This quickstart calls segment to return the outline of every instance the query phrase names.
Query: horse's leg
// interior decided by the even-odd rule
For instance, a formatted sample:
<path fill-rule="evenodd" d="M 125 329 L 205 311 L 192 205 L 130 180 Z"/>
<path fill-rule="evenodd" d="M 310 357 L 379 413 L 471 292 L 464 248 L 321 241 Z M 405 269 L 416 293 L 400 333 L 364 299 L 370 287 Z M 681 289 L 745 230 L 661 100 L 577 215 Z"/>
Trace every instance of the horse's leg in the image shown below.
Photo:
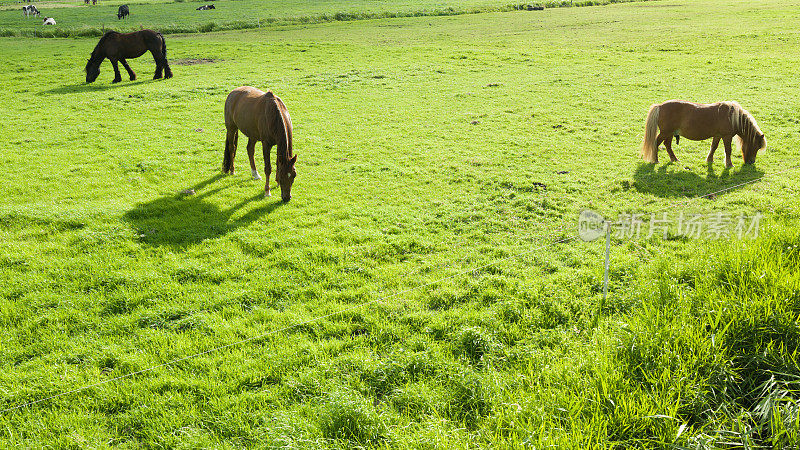
<path fill-rule="evenodd" d="M 712 143 L 711 148 L 708 154 L 707 158 L 707 162 L 713 162 L 713 156 L 718 146 L 720 139 L 719 137 L 714 137 Z"/>
<path fill-rule="evenodd" d="M 163 57 L 164 77 L 167 79 L 172 78 L 173 74 L 170 68 L 167 60 L 165 56 Z"/>
<path fill-rule="evenodd" d="M 162 69 L 164 72 L 164 78 L 172 78 L 173 75 L 167 61 L 165 57 L 163 56 L 156 57 L 156 52 L 153 52 L 154 58 L 156 62 L 156 71 L 154 75 L 154 79 L 158 79 L 162 78 Z"/>
<path fill-rule="evenodd" d="M 654 156 L 654 163 L 658 163 L 658 150 L 661 143 L 665 143 L 665 142 L 668 136 L 671 140 L 671 134 L 667 133 L 665 133 L 662 131 L 657 137 L 655 144 L 655 148 L 656 150 Z"/>
<path fill-rule="evenodd" d="M 150 49 L 156 63 L 156 71 L 153 79 L 158 79 L 162 78 L 162 69 L 164 73 L 164 78 L 168 79 L 173 77 L 173 75 L 166 58 L 166 46 L 164 41 L 162 40 L 159 47 L 153 48 Z"/>
<path fill-rule="evenodd" d="M 664 142 L 665 143 L 665 147 L 670 158 L 671 163 L 672 162 L 677 162 L 678 160 L 671 148 L 673 137 L 671 134 Z"/>
<path fill-rule="evenodd" d="M 158 79 L 162 78 L 162 74 L 163 66 L 162 62 L 160 58 L 156 56 L 156 52 L 155 51 L 151 51 L 152 55 L 153 54 L 156 65 L 156 70 L 153 79 Z"/>
<path fill-rule="evenodd" d="M 254 156 L 256 140 L 251 138 L 248 141 L 247 148 L 248 156 L 250 164 L 251 170 L 251 174 L 254 180 L 260 180 L 261 178 L 256 168 L 255 163 Z"/>
<path fill-rule="evenodd" d="M 129 65 L 125 59 L 120 59 L 120 61 L 127 72 L 129 76 L 131 81 L 132 81 L 136 80 L 136 76 L 135 72 L 131 69 Z"/>
<path fill-rule="evenodd" d="M 112 64 L 115 73 L 115 77 L 112 83 L 117 83 L 121 81 L 121 75 L 119 70 L 118 63 L 116 59 L 109 58 Z"/>
<path fill-rule="evenodd" d="M 732 140 L 733 136 L 727 136 L 722 138 L 725 147 L 726 159 L 725 163 L 727 168 L 734 167 L 731 160 L 732 144 Z"/>
<path fill-rule="evenodd" d="M 270 155 L 270 151 L 273 146 L 266 143 L 267 142 L 262 141 L 263 154 L 264 158 L 264 170 L 266 182 L 265 185 L 265 197 L 271 197 L 269 182 L 270 183 L 271 168 Z"/>
<path fill-rule="evenodd" d="M 238 140 L 238 130 L 235 126 L 227 128 L 225 150 L 223 162 L 223 172 L 233 175 L 234 173 L 234 161 Z"/>
<path fill-rule="evenodd" d="M 258 176 L 257 172 L 255 168 L 254 158 L 255 144 L 258 141 L 252 138 L 248 138 L 247 149 L 248 157 L 250 162 L 251 170 L 254 179 L 261 179 L 255 177 Z"/>

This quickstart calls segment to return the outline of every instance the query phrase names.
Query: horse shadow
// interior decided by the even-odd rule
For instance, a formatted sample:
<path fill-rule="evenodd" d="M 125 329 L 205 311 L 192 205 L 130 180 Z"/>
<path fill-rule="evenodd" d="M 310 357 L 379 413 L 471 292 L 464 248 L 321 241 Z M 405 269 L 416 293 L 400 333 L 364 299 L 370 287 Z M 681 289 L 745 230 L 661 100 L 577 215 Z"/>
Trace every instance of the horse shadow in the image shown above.
<path fill-rule="evenodd" d="M 53 95 L 70 94 L 88 92 L 102 92 L 112 89 L 116 89 L 124 87 L 130 87 L 157 82 L 160 80 L 146 79 L 130 81 L 124 80 L 122 82 L 110 84 L 94 83 L 84 83 L 86 82 L 60 86 L 39 92 L 40 95 Z"/>
<path fill-rule="evenodd" d="M 198 193 L 169 195 L 138 205 L 124 214 L 123 219 L 131 224 L 138 236 L 139 242 L 156 247 L 168 247 L 179 250 L 206 240 L 218 238 L 239 228 L 246 226 L 283 205 L 280 201 L 269 202 L 253 209 L 240 216 L 234 218 L 237 212 L 253 202 L 264 198 L 263 192 L 244 199 L 228 208 L 223 209 L 207 200 L 223 191 L 240 184 L 235 183 L 198 192 L 226 176 L 219 174 L 193 186 L 190 190 Z"/>
<path fill-rule="evenodd" d="M 657 164 L 640 163 L 633 175 L 634 182 L 631 187 L 641 193 L 645 193 L 664 198 L 694 197 L 729 188 L 733 190 L 744 187 L 739 185 L 762 177 L 765 173 L 753 164 L 745 164 L 737 168 L 724 168 L 718 175 L 713 163 L 706 163 L 706 176 L 687 170 L 680 170 L 671 172 L 667 169 L 677 163 Z"/>

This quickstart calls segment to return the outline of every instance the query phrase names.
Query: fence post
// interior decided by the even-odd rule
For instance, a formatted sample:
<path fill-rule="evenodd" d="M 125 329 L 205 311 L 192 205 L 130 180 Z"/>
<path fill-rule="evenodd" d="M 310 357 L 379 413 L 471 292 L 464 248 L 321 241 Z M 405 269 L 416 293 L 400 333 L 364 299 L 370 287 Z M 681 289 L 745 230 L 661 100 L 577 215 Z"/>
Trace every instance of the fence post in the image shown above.
<path fill-rule="evenodd" d="M 591 324 L 591 328 L 595 328 L 598 324 L 601 315 L 607 300 L 610 260 L 611 226 L 611 221 L 604 219 L 601 215 L 590 210 L 583 209 L 579 215 L 579 226 L 578 230 L 579 236 L 582 240 L 588 242 L 596 240 L 605 234 L 606 240 L 604 264 L 603 291 L 602 298 Z"/>
<path fill-rule="evenodd" d="M 603 297 L 601 307 L 601 312 L 603 307 L 604 307 L 606 303 L 608 286 L 609 271 L 610 253 L 610 239 L 611 235 L 610 228 L 610 222 L 606 221 L 605 225 L 606 237 L 605 263 L 604 270 L 604 276 Z"/>

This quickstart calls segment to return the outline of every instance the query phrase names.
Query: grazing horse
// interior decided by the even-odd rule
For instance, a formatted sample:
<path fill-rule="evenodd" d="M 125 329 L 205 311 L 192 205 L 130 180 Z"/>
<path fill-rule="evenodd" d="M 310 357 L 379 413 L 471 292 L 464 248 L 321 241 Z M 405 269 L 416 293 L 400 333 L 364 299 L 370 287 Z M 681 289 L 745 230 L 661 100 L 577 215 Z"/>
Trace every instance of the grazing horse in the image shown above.
<path fill-rule="evenodd" d="M 758 151 L 766 147 L 766 139 L 751 114 L 734 101 L 728 101 L 709 104 L 701 104 L 678 100 L 672 100 L 659 104 L 651 105 L 646 121 L 646 129 L 641 151 L 642 156 L 647 162 L 658 163 L 658 147 L 663 142 L 672 162 L 677 161 L 671 147 L 673 137 L 679 138 L 681 136 L 691 140 L 702 140 L 713 138 L 712 145 L 707 157 L 707 162 L 713 162 L 713 155 L 721 139 L 724 143 L 726 155 L 726 167 L 732 167 L 731 156 L 732 149 L 731 143 L 735 135 L 742 152 L 743 161 L 747 164 L 754 163 Z"/>
<path fill-rule="evenodd" d="M 256 142 L 261 140 L 263 149 L 265 177 L 266 175 L 265 198 L 270 196 L 269 178 L 271 174 L 270 150 L 275 144 L 277 148 L 277 163 L 276 180 L 280 186 L 282 201 L 287 202 L 291 199 L 291 188 L 296 176 L 295 164 L 298 156 L 293 154 L 292 141 L 292 125 L 290 116 L 284 103 L 270 91 L 265 92 L 250 86 L 235 88 L 228 96 L 225 105 L 225 124 L 227 132 L 222 172 L 234 174 L 234 161 L 238 139 L 238 130 L 248 137 L 247 149 L 253 178 L 257 180 L 261 179 L 255 166 L 254 155 Z"/>
<path fill-rule="evenodd" d="M 118 20 L 126 17 L 130 14 L 128 5 L 124 4 L 119 6 L 117 16 L 118 16 Z"/>
<path fill-rule="evenodd" d="M 125 59 L 139 57 L 149 50 L 152 54 L 156 63 L 156 68 L 154 79 L 162 78 L 162 69 L 166 79 L 173 76 L 166 57 L 166 47 L 164 38 L 160 33 L 146 29 L 135 32 L 124 34 L 113 31 L 106 32 L 95 47 L 85 67 L 87 84 L 97 80 L 100 65 L 106 57 L 110 60 L 114 68 L 115 76 L 113 83 L 120 82 L 121 78 L 117 62 L 121 62 L 128 73 L 131 81 L 137 78 Z"/>

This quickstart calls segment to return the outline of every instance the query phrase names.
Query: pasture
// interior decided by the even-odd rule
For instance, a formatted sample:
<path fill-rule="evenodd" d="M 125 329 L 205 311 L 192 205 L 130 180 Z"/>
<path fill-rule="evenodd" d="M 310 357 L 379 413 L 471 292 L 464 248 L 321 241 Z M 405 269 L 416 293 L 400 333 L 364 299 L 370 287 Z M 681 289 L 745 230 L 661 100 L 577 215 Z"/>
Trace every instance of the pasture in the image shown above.
<path fill-rule="evenodd" d="M 84 84 L 83 67 L 98 39 L 0 38 L 4 182 L 0 184 L 0 447 L 394 447 L 427 448 L 519 447 L 586 448 L 749 445 L 798 446 L 798 313 L 800 306 L 799 168 L 800 121 L 797 116 L 800 6 L 797 1 L 680 0 L 526 11 L 285 25 L 255 30 L 165 36 L 174 79 L 151 81 L 155 65 L 149 55 L 129 61 L 139 80 L 110 84 L 114 72 L 106 61 L 95 84 Z M 263 197 L 263 181 L 250 180 L 242 138 L 234 177 L 220 174 L 225 136 L 223 105 L 228 92 L 242 84 L 271 89 L 284 100 L 293 119 L 297 174 L 289 204 Z M 734 99 L 753 114 L 768 139 L 768 149 L 745 167 L 737 151 L 728 170 L 719 151 L 713 166 L 704 162 L 710 143 L 684 140 L 674 147 L 679 163 L 649 165 L 638 156 L 648 106 L 672 98 L 706 102 Z M 578 212 L 585 207 L 613 217 L 620 212 L 723 211 L 765 214 L 761 238 L 754 240 L 613 239 L 609 300 L 600 310 L 604 247 L 575 239 Z M 730 187 L 709 199 L 696 197 Z"/>
<path fill-rule="evenodd" d="M 158 28 L 161 33 L 189 33 L 251 28 L 274 25 L 301 24 L 373 18 L 452 15 L 482 12 L 512 10 L 529 3 L 509 0 L 405 0 L 388 2 L 377 0 L 360 0 L 356 2 L 341 0 L 331 0 L 310 2 L 301 0 L 224 0 L 220 2 L 144 0 L 132 2 L 125 0 L 100 0 L 96 6 L 85 6 L 81 0 L 54 0 L 36 3 L 45 15 L 57 17 L 59 26 L 43 29 L 34 21 L 20 21 L 21 5 L 14 0 L 0 0 L 0 36 L 40 36 L 53 37 L 102 36 L 102 30 L 112 28 L 118 31 L 135 31 L 141 27 Z M 529 4 L 545 4 L 549 7 L 602 4 L 628 0 L 546 0 Z M 119 21 L 116 14 L 120 4 L 130 4 L 131 15 L 123 21 Z M 196 11 L 197 6 L 214 3 L 217 9 L 205 11 Z"/>

